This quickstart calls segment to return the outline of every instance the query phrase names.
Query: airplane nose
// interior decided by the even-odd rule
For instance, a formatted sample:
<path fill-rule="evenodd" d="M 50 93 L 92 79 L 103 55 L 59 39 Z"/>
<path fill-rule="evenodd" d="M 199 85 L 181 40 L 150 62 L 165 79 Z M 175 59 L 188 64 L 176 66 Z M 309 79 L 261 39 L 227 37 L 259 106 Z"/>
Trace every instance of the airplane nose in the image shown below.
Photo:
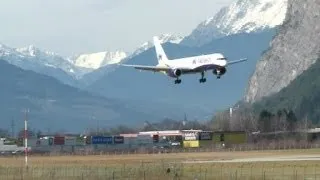
<path fill-rule="evenodd" d="M 227 61 L 225 60 L 221 62 L 221 66 L 226 66 L 227 65 Z"/>

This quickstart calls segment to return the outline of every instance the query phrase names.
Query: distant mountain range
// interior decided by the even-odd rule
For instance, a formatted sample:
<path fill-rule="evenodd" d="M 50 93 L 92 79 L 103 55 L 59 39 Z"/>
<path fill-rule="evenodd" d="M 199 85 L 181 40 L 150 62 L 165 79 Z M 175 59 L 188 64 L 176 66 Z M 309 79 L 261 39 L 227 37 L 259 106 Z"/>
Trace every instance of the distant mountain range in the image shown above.
<path fill-rule="evenodd" d="M 201 46 L 212 41 L 214 39 L 224 37 L 230 35 L 241 33 L 259 32 L 265 29 L 273 28 L 277 26 L 282 24 L 285 18 L 287 7 L 288 0 L 239 0 L 226 7 L 222 8 L 215 16 L 209 18 L 201 23 L 194 29 L 190 35 L 184 38 L 181 42 L 181 44 L 191 46 Z"/>
<path fill-rule="evenodd" d="M 108 51 L 76 55 L 69 57 L 63 57 L 57 54 L 31 46 L 23 48 L 11 48 L 0 44 L 0 57 L 3 68 L 11 69 L 15 74 L 11 74 L 6 71 L 0 71 L 2 77 L 14 77 L 1 79 L 8 83 L 8 91 L 19 86 L 24 92 L 14 91 L 10 94 L 0 94 L 5 97 L 13 110 L 5 112 L 3 116 L 8 119 L 10 115 L 17 113 L 18 109 L 26 106 L 34 108 L 33 115 L 37 120 L 39 126 L 55 126 L 55 128 L 72 126 L 76 129 L 95 124 L 89 119 L 90 113 L 96 112 L 99 119 L 106 124 L 119 124 L 122 120 L 127 124 L 149 120 L 159 120 L 165 117 L 180 118 L 186 113 L 189 117 L 199 119 L 210 118 L 214 111 L 228 107 L 241 98 L 243 95 L 249 79 L 255 68 L 257 60 L 268 47 L 269 43 L 277 31 L 277 25 L 282 23 L 286 9 L 286 0 L 240 0 L 223 9 L 218 14 L 202 23 L 189 35 L 184 37 L 165 33 L 159 36 L 169 57 L 173 58 L 218 52 L 225 54 L 230 61 L 245 57 L 250 61 L 228 68 L 227 73 L 218 81 L 210 71 L 206 74 L 208 81 L 204 84 L 199 84 L 197 75 L 182 77 L 182 84 L 176 86 L 171 79 L 161 74 L 155 74 L 148 72 L 140 72 L 128 67 L 117 67 L 117 63 L 125 62 L 133 64 L 139 64 L 152 65 L 156 64 L 155 54 L 152 41 L 152 37 L 133 52 L 125 52 L 120 50 L 115 52 Z M 29 97 L 23 100 L 15 100 L 17 97 Z M 26 78 L 16 79 L 18 73 Z M 10 66 L 1 59 L 22 69 Z M 52 102 L 45 93 L 52 94 Z M 44 123 L 40 123 L 40 119 L 49 119 Z M 0 106 L 6 107 L 5 103 L 0 103 Z M 73 121 L 78 123 L 71 125 Z M 62 126 L 63 122 L 67 126 Z"/>
<path fill-rule="evenodd" d="M 145 102 L 142 104 L 138 101 L 123 100 L 115 98 L 108 98 L 90 93 L 64 84 L 52 77 L 36 73 L 32 71 L 22 69 L 10 64 L 5 61 L 0 59 L 0 77 L 1 87 L 0 99 L 1 97 L 0 109 L 2 128 L 9 127 L 11 119 L 14 119 L 22 122 L 23 116 L 22 111 L 25 107 L 30 109 L 29 118 L 30 127 L 40 129 L 47 129 L 56 130 L 63 129 L 69 131 L 80 131 L 89 128 L 96 128 L 98 122 L 103 127 L 107 127 L 114 126 L 120 123 L 130 126 L 140 126 L 146 121 L 153 122 L 164 119 L 166 117 L 183 118 L 185 112 L 180 109 L 175 112 L 168 111 L 173 107 L 166 105 L 161 105 L 168 108 L 157 109 L 152 102 Z"/>
<path fill-rule="evenodd" d="M 90 78 L 84 76 L 91 72 L 98 71 L 98 74 L 102 74 L 100 68 L 120 62 L 124 60 L 129 59 L 153 47 L 152 36 L 150 39 L 137 48 L 134 52 L 125 52 L 120 50 L 113 52 L 106 51 L 76 55 L 69 57 L 63 57 L 55 53 L 46 50 L 42 50 L 32 45 L 24 48 L 11 48 L 0 44 L 0 57 L 10 63 L 27 70 L 32 70 L 36 72 L 54 77 L 67 84 L 79 87 L 81 83 L 90 84 L 87 80 L 97 80 L 100 76 L 94 77 L 94 74 L 89 75 Z M 286 11 L 287 0 L 239 0 L 227 7 L 222 8 L 216 15 L 199 24 L 190 35 L 184 37 L 166 33 L 159 35 L 160 41 L 163 43 L 169 42 L 174 44 L 178 44 L 192 46 L 201 46 L 216 39 L 235 34 L 242 33 L 258 32 L 275 27 L 283 22 Z M 81 81 L 79 85 L 78 79 Z"/>
<path fill-rule="evenodd" d="M 147 116 L 148 112 L 144 113 L 135 111 L 133 107 L 122 102 L 109 98 L 93 95 L 89 93 L 61 83 L 57 80 L 49 76 L 39 74 L 32 71 L 23 70 L 0 59 L 0 70 L 1 94 L 0 92 L 1 101 L 0 105 L 1 119 L 8 121 L 2 122 L 2 127 L 9 127 L 9 123 L 12 118 L 22 122 L 23 117 L 22 110 L 29 107 L 30 111 L 29 119 L 30 121 L 30 127 L 44 129 L 48 128 L 55 129 L 64 128 L 71 131 L 83 129 L 93 126 L 95 127 L 98 119 L 101 125 L 114 125 L 117 121 L 138 122 L 142 119 L 155 118 L 153 115 Z M 93 121 L 91 116 L 95 116 Z"/>
<path fill-rule="evenodd" d="M 88 73 L 96 71 L 99 72 L 98 69 L 104 67 L 118 63 L 127 58 L 132 57 L 152 47 L 151 41 L 148 41 L 137 48 L 137 50 L 132 53 L 127 53 L 123 51 L 109 52 L 109 51 L 76 55 L 69 57 L 63 57 L 55 53 L 45 50 L 40 49 L 32 45 L 22 48 L 12 48 L 2 44 L 0 44 L 0 58 L 12 64 L 22 68 L 22 69 L 34 71 L 38 73 L 51 76 L 57 79 L 66 84 L 71 85 L 77 87 L 81 87 L 81 82 L 83 86 L 84 85 L 92 82 L 101 76 L 93 77 L 94 73 L 88 76 L 93 78 L 84 77 Z M 180 42 L 181 38 L 167 34 L 159 35 L 161 41 L 164 43 L 167 42 Z"/>

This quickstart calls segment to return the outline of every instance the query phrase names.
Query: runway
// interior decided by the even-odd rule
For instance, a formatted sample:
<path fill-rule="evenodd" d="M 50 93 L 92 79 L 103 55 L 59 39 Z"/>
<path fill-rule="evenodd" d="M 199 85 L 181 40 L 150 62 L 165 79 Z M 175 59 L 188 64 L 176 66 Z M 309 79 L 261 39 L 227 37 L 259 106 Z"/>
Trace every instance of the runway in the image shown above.
<path fill-rule="evenodd" d="M 320 161 L 320 154 L 318 155 L 291 155 L 283 156 L 285 155 L 279 156 L 266 157 L 248 158 L 238 158 L 232 159 L 214 160 L 190 160 L 184 161 L 181 163 L 189 163 L 193 164 L 200 163 L 229 163 L 248 162 L 270 162 L 297 161 Z"/>

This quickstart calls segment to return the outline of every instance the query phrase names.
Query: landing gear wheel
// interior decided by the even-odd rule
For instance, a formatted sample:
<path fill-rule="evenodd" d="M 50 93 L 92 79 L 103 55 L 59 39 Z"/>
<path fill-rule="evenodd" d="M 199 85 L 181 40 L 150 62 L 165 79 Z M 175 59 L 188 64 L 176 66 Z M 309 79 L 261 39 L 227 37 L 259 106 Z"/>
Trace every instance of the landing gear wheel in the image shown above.
<path fill-rule="evenodd" d="M 181 79 L 177 79 L 176 81 L 175 79 L 175 84 L 180 84 L 181 83 Z"/>
<path fill-rule="evenodd" d="M 206 78 L 204 78 L 204 72 L 201 72 L 201 79 L 199 79 L 200 84 L 201 83 L 205 83 L 206 82 Z"/>
<path fill-rule="evenodd" d="M 206 78 L 202 78 L 200 79 L 199 80 L 200 83 L 205 83 L 206 82 Z"/>
<path fill-rule="evenodd" d="M 221 77 L 222 76 L 217 76 L 217 79 L 220 79 Z"/>

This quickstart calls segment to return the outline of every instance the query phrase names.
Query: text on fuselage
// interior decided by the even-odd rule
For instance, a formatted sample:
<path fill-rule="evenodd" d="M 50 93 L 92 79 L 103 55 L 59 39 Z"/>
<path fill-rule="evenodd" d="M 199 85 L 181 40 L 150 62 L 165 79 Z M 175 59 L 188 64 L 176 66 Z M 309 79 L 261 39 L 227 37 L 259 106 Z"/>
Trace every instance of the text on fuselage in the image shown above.
<path fill-rule="evenodd" d="M 195 59 L 193 60 L 193 64 L 204 64 L 212 62 L 211 61 L 211 59 L 209 58 L 201 58 L 199 59 Z"/>

